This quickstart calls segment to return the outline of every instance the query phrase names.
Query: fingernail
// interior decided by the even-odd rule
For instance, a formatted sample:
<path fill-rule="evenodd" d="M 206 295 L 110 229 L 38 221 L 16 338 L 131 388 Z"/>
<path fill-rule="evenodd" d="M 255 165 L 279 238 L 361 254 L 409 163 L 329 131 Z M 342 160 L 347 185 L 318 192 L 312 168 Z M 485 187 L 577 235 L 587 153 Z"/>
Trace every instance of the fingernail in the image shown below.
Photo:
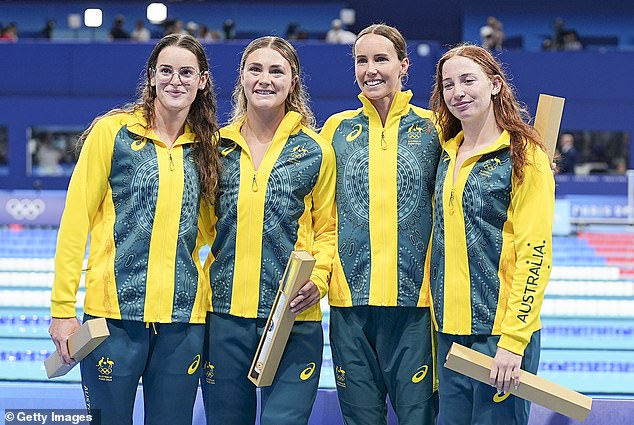
<path fill-rule="evenodd" d="M 503 396 L 504 395 L 504 391 L 502 391 L 498 390 L 498 396 Z"/>
<path fill-rule="evenodd" d="M 514 389 L 517 390 L 519 386 L 520 385 L 514 385 Z"/>

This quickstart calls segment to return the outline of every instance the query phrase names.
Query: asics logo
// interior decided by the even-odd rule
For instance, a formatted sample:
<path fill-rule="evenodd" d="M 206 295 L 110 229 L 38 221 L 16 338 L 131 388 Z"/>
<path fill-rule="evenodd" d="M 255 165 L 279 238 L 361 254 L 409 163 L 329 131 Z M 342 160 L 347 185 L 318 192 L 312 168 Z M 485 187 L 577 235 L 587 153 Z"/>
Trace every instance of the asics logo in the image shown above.
<path fill-rule="evenodd" d="M 131 149 L 135 151 L 139 151 L 140 150 L 146 145 L 147 141 L 144 137 L 143 139 L 138 139 L 131 143 Z"/>
<path fill-rule="evenodd" d="M 310 378 L 313 374 L 316 368 L 316 363 L 314 362 L 309 362 L 307 366 L 300 374 L 300 378 L 303 382 L 304 381 Z"/>
<path fill-rule="evenodd" d="M 188 369 L 188 374 L 190 375 L 194 374 L 196 370 L 197 370 L 201 359 L 201 355 L 199 354 L 194 357 L 194 358 Z"/>
<path fill-rule="evenodd" d="M 353 128 L 351 132 L 346 136 L 346 141 L 349 142 L 353 141 L 361 134 L 362 130 L 362 125 L 360 124 L 356 124 Z"/>
<path fill-rule="evenodd" d="M 418 383 L 422 381 L 425 377 L 428 371 L 428 365 L 423 365 L 417 369 L 417 372 L 413 375 L 411 379 L 413 383 Z"/>
<path fill-rule="evenodd" d="M 493 401 L 496 403 L 498 403 L 502 402 L 507 399 L 510 395 L 510 392 L 507 392 L 501 395 L 496 392 L 493 397 Z"/>
<path fill-rule="evenodd" d="M 222 156 L 225 157 L 234 150 L 236 149 L 237 145 L 238 144 L 234 143 L 229 147 L 227 147 L 222 150 L 221 153 Z"/>

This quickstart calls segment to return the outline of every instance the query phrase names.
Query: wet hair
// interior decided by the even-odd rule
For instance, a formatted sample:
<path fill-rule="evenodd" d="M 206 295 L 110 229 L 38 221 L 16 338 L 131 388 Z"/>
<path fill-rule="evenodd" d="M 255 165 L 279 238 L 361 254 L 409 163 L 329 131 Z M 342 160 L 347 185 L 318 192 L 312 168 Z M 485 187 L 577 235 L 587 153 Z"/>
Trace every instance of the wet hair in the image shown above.
<path fill-rule="evenodd" d="M 362 36 L 369 34 L 374 34 L 382 36 L 388 39 L 393 45 L 397 54 L 399 61 L 401 61 L 408 57 L 406 40 L 400 32 L 396 28 L 383 23 L 376 24 L 373 24 L 363 29 L 358 35 L 352 47 L 352 53 L 354 57 L 356 44 Z"/>
<path fill-rule="evenodd" d="M 285 102 L 285 112 L 294 111 L 300 113 L 302 117 L 302 124 L 312 129 L 316 127 L 316 120 L 309 106 L 309 98 L 306 90 L 302 83 L 300 63 L 296 50 L 287 40 L 276 36 L 264 36 L 256 39 L 249 43 L 243 52 L 238 71 L 238 78 L 232 94 L 232 109 L 230 123 L 234 123 L 239 121 L 246 115 L 247 109 L 247 100 L 242 83 L 241 78 L 248 56 L 257 50 L 263 48 L 270 48 L 278 52 L 290 64 L 291 72 L 291 77 L 296 81 Z"/>
<path fill-rule="evenodd" d="M 472 60 L 481 67 L 485 75 L 492 79 L 496 75 L 501 77 L 502 82 L 500 92 L 492 97 L 493 110 L 497 127 L 503 130 L 507 130 L 510 135 L 510 152 L 515 176 L 521 183 L 524 175 L 524 169 L 530 162 L 528 158 L 529 146 L 533 148 L 538 147 L 544 150 L 543 143 L 540 136 L 529 123 L 530 116 L 525 105 L 516 100 L 513 87 L 509 83 L 500 63 L 496 60 L 488 50 L 472 44 L 460 44 L 446 52 L 437 63 L 435 80 L 430 101 L 430 108 L 435 112 L 438 125 L 440 126 L 444 139 L 448 140 L 456 136 L 462 129 L 462 125 L 459 119 L 452 115 L 443 98 L 442 72 L 444 64 L 450 59 L 457 56 L 465 57 Z"/>
<path fill-rule="evenodd" d="M 157 94 L 156 87 L 151 84 L 160 52 L 167 47 L 173 46 L 186 49 L 196 56 L 200 71 L 208 74 L 207 83 L 203 89 L 198 90 L 187 117 L 187 121 L 199 142 L 193 144 L 194 160 L 198 170 L 202 196 L 212 203 L 219 187 L 219 178 L 220 162 L 217 146 L 219 138 L 219 127 L 216 120 L 217 108 L 209 66 L 204 48 L 196 38 L 189 35 L 177 34 L 171 34 L 164 37 L 156 44 L 149 57 L 146 65 L 144 74 L 139 85 L 137 99 L 133 102 L 112 110 L 94 119 L 89 127 L 80 137 L 78 141 L 79 150 L 97 121 L 104 117 L 122 113 L 133 113 L 140 110 L 148 124 L 148 132 L 155 121 L 155 111 L 154 106 Z"/>

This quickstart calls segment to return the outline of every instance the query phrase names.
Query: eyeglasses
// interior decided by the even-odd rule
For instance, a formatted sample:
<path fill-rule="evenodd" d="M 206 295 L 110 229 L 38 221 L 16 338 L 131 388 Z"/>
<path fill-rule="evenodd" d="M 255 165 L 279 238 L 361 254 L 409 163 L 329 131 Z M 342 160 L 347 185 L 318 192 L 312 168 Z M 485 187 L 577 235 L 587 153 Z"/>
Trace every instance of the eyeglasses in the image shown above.
<path fill-rule="evenodd" d="M 154 69 L 155 76 L 160 83 L 166 84 L 171 82 L 174 74 L 178 75 L 179 78 L 182 85 L 189 85 L 194 82 L 195 78 L 200 76 L 206 71 L 197 72 L 194 68 L 188 67 L 179 68 L 176 72 L 173 68 L 166 66 L 162 66 L 157 69 Z"/>

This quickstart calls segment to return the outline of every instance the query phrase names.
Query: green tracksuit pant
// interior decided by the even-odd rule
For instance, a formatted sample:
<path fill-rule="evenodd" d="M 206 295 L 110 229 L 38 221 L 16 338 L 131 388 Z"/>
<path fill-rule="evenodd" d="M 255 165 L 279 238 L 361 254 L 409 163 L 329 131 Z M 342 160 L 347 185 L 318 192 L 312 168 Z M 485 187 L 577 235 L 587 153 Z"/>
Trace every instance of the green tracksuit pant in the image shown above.
<path fill-rule="evenodd" d="M 432 327 L 429 308 L 357 306 L 353 307 L 331 307 L 330 320 L 330 340 L 338 395 L 345 423 L 349 425 L 387 424 L 387 412 L 386 395 L 388 395 L 400 424 L 432 425 L 436 423 L 438 403 L 437 393 L 434 389 Z"/>
<path fill-rule="evenodd" d="M 246 378 L 266 324 L 266 319 L 243 318 L 226 314 L 209 313 L 207 317 L 207 328 L 205 346 L 205 360 L 202 380 L 203 386 L 203 394 L 207 424 L 230 425 L 254 425 L 256 418 L 256 386 Z M 323 342 L 323 331 L 320 322 L 304 322 L 296 321 L 293 327 L 272 385 L 261 389 L 261 402 L 260 425 L 296 425 L 307 424 L 317 395 L 322 360 Z"/>
<path fill-rule="evenodd" d="M 505 395 L 499 395 L 496 388 L 477 381 L 444 367 L 439 367 L 440 422 L 444 425 L 527 425 L 529 417 L 530 403 L 509 393 Z M 496 353 L 499 336 L 485 335 L 473 335 L 463 336 L 438 333 L 438 365 L 443 364 L 451 345 L 455 342 L 487 355 L 494 357 Z M 532 336 L 523 356 L 521 368 L 532 373 L 536 373 L 538 368 L 540 351 L 540 331 L 536 331 Z"/>
<path fill-rule="evenodd" d="M 110 336 L 81 362 L 82 386 L 88 410 L 101 418 L 101 425 L 132 425 L 134 404 L 140 377 L 143 383 L 145 425 L 191 425 L 193 409 L 202 368 L 202 355 L 205 329 L 203 324 L 174 323 L 166 324 L 107 319 Z M 84 314 L 84 321 L 94 317 Z"/>

